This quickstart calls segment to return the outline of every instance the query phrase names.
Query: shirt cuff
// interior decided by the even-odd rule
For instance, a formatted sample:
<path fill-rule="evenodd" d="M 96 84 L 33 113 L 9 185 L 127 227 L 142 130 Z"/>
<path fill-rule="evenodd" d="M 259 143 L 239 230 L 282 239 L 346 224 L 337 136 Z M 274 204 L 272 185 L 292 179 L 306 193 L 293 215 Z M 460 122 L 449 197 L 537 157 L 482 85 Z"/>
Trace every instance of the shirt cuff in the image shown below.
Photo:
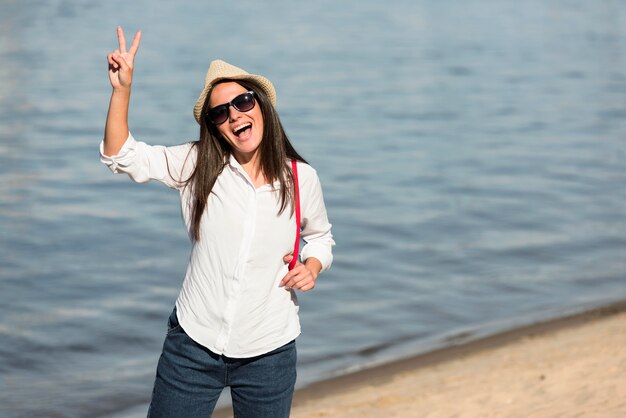
<path fill-rule="evenodd" d="M 135 155 L 136 141 L 130 132 L 129 132 L 128 136 L 123 145 L 116 155 L 112 156 L 108 156 L 104 154 L 104 140 L 101 141 L 100 146 L 100 161 L 104 164 L 114 173 L 119 173 L 118 167 L 127 167 L 135 160 Z"/>
<path fill-rule="evenodd" d="M 304 262 L 307 258 L 313 257 L 319 260 L 322 266 L 321 272 L 325 271 L 331 266 L 333 258 L 332 253 L 329 248 L 325 245 L 320 243 L 310 242 L 303 247 L 301 254 L 301 258 Z"/>

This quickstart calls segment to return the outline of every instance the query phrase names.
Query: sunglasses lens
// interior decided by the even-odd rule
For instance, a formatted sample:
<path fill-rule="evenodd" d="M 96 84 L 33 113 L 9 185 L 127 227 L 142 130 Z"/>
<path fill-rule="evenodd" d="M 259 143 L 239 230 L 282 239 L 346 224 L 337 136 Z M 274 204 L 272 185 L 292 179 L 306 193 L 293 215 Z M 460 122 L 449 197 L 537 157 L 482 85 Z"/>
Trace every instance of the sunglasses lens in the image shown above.
<path fill-rule="evenodd" d="M 232 102 L 233 106 L 240 112 L 248 112 L 253 108 L 255 104 L 255 100 L 253 94 L 249 92 L 243 94 L 236 97 Z"/>
<path fill-rule="evenodd" d="M 208 116 L 209 120 L 212 124 L 218 125 L 224 122 L 228 119 L 228 105 L 221 105 L 212 109 L 208 112 Z"/>
<path fill-rule="evenodd" d="M 255 101 L 253 92 L 246 92 L 234 98 L 230 103 L 217 106 L 209 110 L 207 114 L 208 122 L 215 125 L 219 125 L 225 122 L 229 116 L 229 106 L 231 105 L 238 111 L 243 112 L 247 112 L 254 108 L 255 105 Z"/>

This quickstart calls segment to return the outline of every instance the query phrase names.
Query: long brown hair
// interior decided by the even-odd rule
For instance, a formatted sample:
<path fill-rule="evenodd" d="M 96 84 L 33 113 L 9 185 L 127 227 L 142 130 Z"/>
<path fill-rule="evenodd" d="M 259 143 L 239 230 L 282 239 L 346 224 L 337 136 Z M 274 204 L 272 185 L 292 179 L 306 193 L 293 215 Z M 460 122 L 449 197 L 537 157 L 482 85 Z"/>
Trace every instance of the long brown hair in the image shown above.
<path fill-rule="evenodd" d="M 252 90 L 255 94 L 255 98 L 262 112 L 263 124 L 262 140 L 259 146 L 259 169 L 267 181 L 273 185 L 277 180 L 280 184 L 280 205 L 279 214 L 283 212 L 292 200 L 294 195 L 293 186 L 294 180 L 289 161 L 295 160 L 307 163 L 296 151 L 290 142 L 281 123 L 277 113 L 261 86 L 252 80 L 235 80 L 225 79 L 216 84 L 224 82 L 235 82 L 248 90 Z M 206 123 L 205 118 L 200 117 L 200 140 L 194 143 L 197 153 L 196 164 L 191 176 L 184 183 L 192 188 L 192 225 L 193 237 L 196 241 L 200 239 L 200 223 L 208 201 L 209 196 L 217 179 L 227 164 L 232 153 L 232 147 L 219 133 L 214 125 Z M 209 91 L 202 109 L 202 116 L 209 110 L 209 101 L 211 92 Z"/>

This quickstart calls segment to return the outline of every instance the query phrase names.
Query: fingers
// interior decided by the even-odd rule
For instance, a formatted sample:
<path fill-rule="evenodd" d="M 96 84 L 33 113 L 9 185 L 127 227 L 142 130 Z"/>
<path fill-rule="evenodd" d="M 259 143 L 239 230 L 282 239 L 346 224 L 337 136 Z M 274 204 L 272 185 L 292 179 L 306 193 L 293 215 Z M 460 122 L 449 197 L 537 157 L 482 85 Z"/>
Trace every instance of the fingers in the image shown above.
<path fill-rule="evenodd" d="M 115 69 L 119 69 L 121 65 L 117 62 L 121 59 L 122 59 L 120 55 L 118 50 L 115 51 L 107 55 L 107 60 L 111 68 Z"/>
<path fill-rule="evenodd" d="M 298 276 L 294 277 L 294 283 L 291 285 L 285 286 L 285 288 L 290 289 L 290 288 L 298 290 L 304 292 L 313 289 L 315 286 L 315 281 L 311 275 L 307 276 L 306 275 L 302 277 Z"/>
<path fill-rule="evenodd" d="M 122 53 L 126 53 L 126 41 L 125 39 L 123 30 L 121 26 L 117 26 L 117 32 L 119 44 L 119 48 L 121 52 Z"/>
<path fill-rule="evenodd" d="M 134 39 L 128 52 L 130 54 L 133 56 L 135 55 L 139 47 L 140 42 L 142 34 L 142 32 L 138 31 L 135 35 Z"/>
<path fill-rule="evenodd" d="M 304 292 L 313 289 L 315 285 L 317 274 L 315 274 L 306 266 L 300 262 L 296 262 L 294 268 L 285 275 L 278 286 L 283 287 L 287 290 L 296 289 Z M 293 260 L 294 254 L 288 254 L 283 257 L 284 263 L 289 263 Z"/>
<path fill-rule="evenodd" d="M 315 286 L 315 282 L 311 276 L 306 277 L 302 277 L 296 276 L 283 287 L 287 290 L 294 289 L 302 291 L 307 291 L 313 289 Z"/>
<path fill-rule="evenodd" d="M 107 60 L 109 64 L 110 65 L 114 68 L 119 68 L 119 66 L 113 58 L 115 56 L 119 56 L 120 54 L 119 50 L 115 50 L 107 55 Z"/>
<path fill-rule="evenodd" d="M 315 286 L 315 278 L 311 272 L 301 263 L 297 263 L 293 270 L 287 273 L 281 281 L 280 286 L 282 286 L 287 290 L 293 289 L 297 289 L 301 291 L 305 291 L 313 289 Z"/>
<path fill-rule="evenodd" d="M 315 282 L 309 282 L 309 283 L 302 285 L 299 289 L 300 291 L 305 292 L 311 290 L 315 287 Z"/>
<path fill-rule="evenodd" d="M 141 31 L 136 32 L 133 41 L 129 50 L 125 49 L 127 48 L 125 36 L 122 27 L 118 25 L 117 32 L 119 44 L 119 50 L 121 54 L 125 54 L 128 52 L 130 55 L 134 56 L 138 50 L 142 34 Z"/>
<path fill-rule="evenodd" d="M 109 62 L 111 66 L 115 69 L 120 69 L 123 71 L 127 71 L 131 68 L 130 67 L 119 51 L 115 51 L 114 53 L 109 54 L 110 59 Z"/>

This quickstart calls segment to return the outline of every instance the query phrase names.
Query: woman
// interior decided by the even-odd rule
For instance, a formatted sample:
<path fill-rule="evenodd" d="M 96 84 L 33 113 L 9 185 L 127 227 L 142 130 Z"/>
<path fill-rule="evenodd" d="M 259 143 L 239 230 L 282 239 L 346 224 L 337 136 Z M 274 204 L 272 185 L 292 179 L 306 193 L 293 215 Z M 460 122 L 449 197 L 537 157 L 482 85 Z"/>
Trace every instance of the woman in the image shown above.
<path fill-rule="evenodd" d="M 223 388 L 230 386 L 235 417 L 288 417 L 296 376 L 296 356 L 295 339 L 300 333 L 296 292 L 312 290 L 319 273 L 331 266 L 333 241 L 317 173 L 297 153 L 287 138 L 275 110 L 275 89 L 269 80 L 221 61 L 213 61 L 208 69 L 204 88 L 194 108 L 195 119 L 200 125 L 200 140 L 172 147 L 150 146 L 133 138 L 128 129 L 128 110 L 134 62 L 141 36 L 138 31 L 128 52 L 122 28 L 118 27 L 119 49 L 108 55 L 109 77 L 113 89 L 101 149 L 101 159 L 114 173 L 127 173 L 136 183 L 156 179 L 179 191 L 183 217 L 193 246 L 183 285 L 168 323 L 168 330 L 158 364 L 149 417 L 209 417 Z M 286 264 L 292 262 L 296 230 L 294 174 L 291 163 L 297 161 L 299 199 L 301 208 L 301 234 L 306 243 L 301 252 L 302 263 L 294 261 L 291 271 Z"/>

